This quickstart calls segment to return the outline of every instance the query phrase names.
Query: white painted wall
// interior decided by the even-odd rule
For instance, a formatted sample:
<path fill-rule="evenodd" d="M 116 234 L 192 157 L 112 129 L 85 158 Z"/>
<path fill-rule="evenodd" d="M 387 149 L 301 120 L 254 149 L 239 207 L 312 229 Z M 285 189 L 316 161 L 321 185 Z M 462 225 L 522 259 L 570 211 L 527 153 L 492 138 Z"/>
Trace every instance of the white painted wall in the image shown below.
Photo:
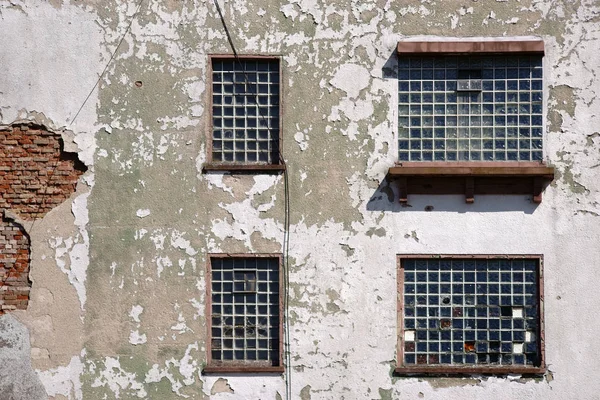
<path fill-rule="evenodd" d="M 281 53 L 284 73 L 284 155 L 289 167 L 291 222 L 290 230 L 291 284 L 291 398 L 315 399 L 440 398 L 499 399 L 596 399 L 600 324 L 597 313 L 600 249 L 598 164 L 600 144 L 599 84 L 600 8 L 594 1 L 520 1 L 456 3 L 426 0 L 410 6 L 390 1 L 314 1 L 264 2 L 220 1 L 239 53 Z M 206 54 L 231 52 L 212 1 L 145 1 L 112 64 L 72 126 L 71 121 L 98 78 L 136 9 L 134 1 L 0 2 L 1 47 L 0 108 L 2 125 L 23 118 L 41 120 L 56 129 L 68 126 L 81 159 L 91 167 L 71 204 L 64 204 L 48 215 L 33 232 L 31 309 L 11 315 L 29 328 L 33 368 L 51 398 L 167 398 L 262 399 L 285 398 L 286 383 L 282 376 L 201 376 L 205 356 L 205 260 L 208 252 L 281 252 L 283 237 L 283 180 L 281 176 L 201 174 L 206 149 Z M 470 36 L 541 36 L 546 43 L 545 78 L 547 111 L 545 155 L 559 173 L 538 207 L 526 196 L 476 196 L 476 204 L 466 205 L 462 196 L 409 196 L 410 207 L 402 207 L 377 189 L 395 159 L 396 83 L 393 78 L 395 42 L 405 35 Z M 396 355 L 396 253 L 544 254 L 546 357 L 550 374 L 539 381 L 512 376 L 469 379 L 390 378 Z"/>

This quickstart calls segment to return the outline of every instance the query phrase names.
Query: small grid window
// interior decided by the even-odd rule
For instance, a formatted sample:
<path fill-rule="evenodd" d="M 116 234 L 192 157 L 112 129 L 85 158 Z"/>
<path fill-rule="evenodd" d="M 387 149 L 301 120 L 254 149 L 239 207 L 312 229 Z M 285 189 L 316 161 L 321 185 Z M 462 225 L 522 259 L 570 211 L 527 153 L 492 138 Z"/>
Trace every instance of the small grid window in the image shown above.
<path fill-rule="evenodd" d="M 540 368 L 543 364 L 541 345 L 540 262 L 540 258 L 480 258 L 400 258 L 400 318 L 401 324 L 399 342 L 400 365 L 408 371 L 418 369 L 422 372 L 428 369 L 439 372 L 454 368 L 480 368 L 484 371 L 490 368 L 527 371 L 527 368 Z"/>
<path fill-rule="evenodd" d="M 420 56 L 400 57 L 398 73 L 398 127 L 398 161 L 510 161 L 516 162 L 541 161 L 543 157 L 542 68 L 542 55 L 489 55 L 485 56 Z"/>
<path fill-rule="evenodd" d="M 211 300 L 210 357 L 209 367 L 240 367 L 259 368 L 281 366 L 281 343 L 280 286 L 279 282 L 280 264 L 280 257 L 262 256 L 255 257 L 245 256 L 228 256 L 212 255 L 210 261 L 210 296 Z"/>
<path fill-rule="evenodd" d="M 212 58 L 212 162 L 226 164 L 279 164 L 280 105 L 280 81 L 279 58 L 230 58 L 224 59 Z"/>

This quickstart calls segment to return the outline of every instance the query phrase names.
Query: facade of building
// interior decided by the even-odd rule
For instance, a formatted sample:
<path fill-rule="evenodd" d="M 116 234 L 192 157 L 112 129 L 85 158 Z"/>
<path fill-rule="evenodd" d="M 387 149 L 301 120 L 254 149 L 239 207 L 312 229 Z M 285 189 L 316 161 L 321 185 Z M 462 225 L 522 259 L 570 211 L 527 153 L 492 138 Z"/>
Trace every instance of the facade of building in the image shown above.
<path fill-rule="evenodd" d="M 598 399 L 599 345 L 597 338 L 600 184 L 597 178 L 600 156 L 600 6 L 593 0 L 415 1 L 348 0 L 316 1 L 188 0 L 28 1 L 0 1 L 0 25 L 2 29 L 0 92 L 0 399 L 418 399 L 459 398 Z"/>

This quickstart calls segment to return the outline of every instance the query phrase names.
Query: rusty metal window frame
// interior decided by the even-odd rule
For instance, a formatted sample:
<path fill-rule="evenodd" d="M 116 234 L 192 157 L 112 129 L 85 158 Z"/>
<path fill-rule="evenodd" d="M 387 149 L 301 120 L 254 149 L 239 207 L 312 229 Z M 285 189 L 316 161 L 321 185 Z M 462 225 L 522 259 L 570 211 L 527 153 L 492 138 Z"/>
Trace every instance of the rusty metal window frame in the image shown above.
<path fill-rule="evenodd" d="M 209 70 L 208 89 L 210 114 L 207 132 L 208 147 L 207 162 L 204 166 L 204 171 L 280 171 L 286 169 L 281 160 L 282 104 L 282 69 L 280 56 L 260 55 L 226 55 L 209 55 Z"/>
<path fill-rule="evenodd" d="M 461 375 L 484 374 L 504 375 L 509 374 L 540 375 L 546 372 L 544 344 L 543 255 L 439 255 L 403 254 L 397 256 L 398 276 L 398 308 L 397 367 L 394 372 L 399 375 Z M 536 292 L 533 304 L 525 305 L 525 287 L 528 283 Z M 442 281 L 441 262 L 448 262 L 443 271 L 449 274 L 450 281 Z M 471 274 L 478 271 L 483 273 L 479 276 L 475 273 L 473 281 L 465 282 L 466 270 Z M 494 294 L 489 295 L 487 290 L 492 288 L 493 281 L 498 291 L 498 305 Z M 477 279 L 481 279 L 486 290 L 478 294 Z M 406 271 L 406 266 L 414 261 L 415 266 L 414 273 Z M 472 293 L 453 293 L 455 284 L 458 291 L 464 292 L 468 284 Z M 514 262 L 522 262 L 522 269 L 518 271 L 512 267 Z M 442 294 L 442 284 L 447 285 L 451 293 Z M 526 271 L 526 265 L 533 262 L 533 271 Z M 422 275 L 417 277 L 417 270 L 422 267 L 427 271 L 418 271 Z M 510 300 L 510 304 L 503 304 L 503 297 Z M 490 265 L 498 264 L 498 269 L 489 269 Z M 480 295 L 485 304 L 478 304 Z M 528 355 L 532 357 L 532 363 L 527 362 Z M 533 281 L 527 273 L 535 275 Z M 485 270 L 478 269 L 485 263 Z M 474 297 L 467 302 L 467 295 Z M 461 282 L 452 282 L 455 277 Z M 502 295 L 504 290 L 511 293 Z M 532 319 L 535 323 L 532 329 Z"/>
<path fill-rule="evenodd" d="M 207 267 L 207 298 L 206 305 L 207 327 L 207 366 L 203 369 L 203 373 L 280 373 L 284 371 L 283 362 L 283 303 L 282 254 L 208 254 Z M 236 279 L 235 273 L 242 272 L 255 273 L 254 291 L 247 288 L 245 280 Z M 234 287 L 241 282 L 243 287 Z"/>
<path fill-rule="evenodd" d="M 403 38 L 397 44 L 398 66 L 398 89 L 397 162 L 389 169 L 388 178 L 400 182 L 399 202 L 408 203 L 408 194 L 465 194 L 466 203 L 473 203 L 475 194 L 532 194 L 533 203 L 541 203 L 543 190 L 554 177 L 554 168 L 546 166 L 544 159 L 544 126 L 545 116 L 543 72 L 544 43 L 542 39 L 530 36 L 509 38 Z"/>

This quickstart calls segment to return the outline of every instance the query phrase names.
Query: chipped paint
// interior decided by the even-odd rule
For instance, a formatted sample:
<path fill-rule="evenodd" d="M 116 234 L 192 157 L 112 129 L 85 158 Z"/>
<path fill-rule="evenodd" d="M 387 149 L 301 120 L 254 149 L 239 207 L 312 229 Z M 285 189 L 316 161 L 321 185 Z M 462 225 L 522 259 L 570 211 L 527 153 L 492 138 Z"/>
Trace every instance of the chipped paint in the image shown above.
<path fill-rule="evenodd" d="M 219 1 L 238 53 L 281 54 L 283 74 L 283 152 L 288 174 L 203 173 L 208 148 L 209 94 L 207 55 L 232 52 L 212 1 L 183 2 L 150 0 L 144 3 L 120 47 L 116 49 L 136 9 L 135 1 L 15 1 L 0 3 L 4 43 L 0 51 L 5 73 L 0 78 L 0 122 L 5 125 L 20 119 L 42 122 L 62 133 L 65 143 L 89 168 L 71 199 L 28 228 L 32 237 L 32 298 L 29 310 L 13 314 L 29 331 L 32 354 L 18 357 L 31 364 L 50 398 L 287 398 L 371 398 L 487 398 L 592 398 L 600 389 L 589 373 L 595 370 L 593 355 L 600 352 L 594 333 L 600 329 L 592 302 L 578 294 L 596 292 L 600 203 L 597 173 L 600 162 L 599 23 L 600 9 L 594 1 L 515 0 L 457 3 L 430 0 L 408 5 L 388 0 L 288 0 L 281 2 Z M 406 208 L 397 203 L 398 187 L 384 178 L 396 158 L 396 42 L 405 36 L 542 36 L 545 42 L 545 156 L 558 175 L 537 207 L 521 196 L 483 196 L 470 206 L 457 196 L 412 196 Z M 546 321 L 546 354 L 551 370 L 543 380 L 515 377 L 425 378 L 391 378 L 389 372 L 396 364 L 396 254 L 401 253 L 532 253 L 545 255 Z M 291 388 L 286 388 L 285 376 L 220 376 L 200 374 L 206 362 L 206 262 L 208 252 L 281 253 L 285 236 L 285 184 L 289 191 Z M 76 114 L 115 50 L 114 58 L 75 121 Z M 588 376 L 586 385 L 571 384 Z"/>

